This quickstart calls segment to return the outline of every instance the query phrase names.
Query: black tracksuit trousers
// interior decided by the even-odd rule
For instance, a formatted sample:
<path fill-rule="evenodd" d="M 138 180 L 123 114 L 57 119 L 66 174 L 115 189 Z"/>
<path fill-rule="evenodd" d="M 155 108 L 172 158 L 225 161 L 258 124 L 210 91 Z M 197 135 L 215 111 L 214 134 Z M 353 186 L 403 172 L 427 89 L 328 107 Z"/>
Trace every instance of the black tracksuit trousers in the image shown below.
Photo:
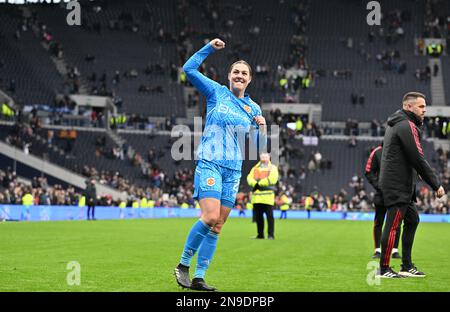
<path fill-rule="evenodd" d="M 387 210 L 385 206 L 381 205 L 375 205 L 375 215 L 373 233 L 374 242 L 375 248 L 380 248 L 382 230 Z M 400 237 L 401 227 L 401 222 L 400 222 L 396 232 L 395 240 L 393 248 L 397 248 L 398 249 Z"/>
<path fill-rule="evenodd" d="M 267 217 L 268 229 L 268 236 L 270 237 L 274 237 L 274 223 L 273 210 L 273 206 L 264 204 L 254 204 L 253 207 L 254 212 L 257 225 L 257 229 L 258 237 L 260 238 L 264 238 L 264 213 L 265 213 Z"/>
<path fill-rule="evenodd" d="M 403 219 L 402 251 L 402 262 L 404 266 L 408 268 L 412 267 L 411 253 L 416 230 L 419 223 L 419 217 L 416 206 L 412 203 L 408 204 L 399 204 L 388 208 L 387 211 L 386 222 L 383 230 L 381 242 L 381 250 L 380 267 L 385 268 L 389 267 L 392 249 L 394 245 L 397 230 Z"/>

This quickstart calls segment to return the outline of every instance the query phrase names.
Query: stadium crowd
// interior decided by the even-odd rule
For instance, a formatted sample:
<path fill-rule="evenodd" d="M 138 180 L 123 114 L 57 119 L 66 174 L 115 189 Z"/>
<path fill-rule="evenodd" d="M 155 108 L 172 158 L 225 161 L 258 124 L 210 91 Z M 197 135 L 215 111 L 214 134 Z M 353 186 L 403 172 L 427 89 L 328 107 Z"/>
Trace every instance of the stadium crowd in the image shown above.
<path fill-rule="evenodd" d="M 99 172 L 93 168 L 85 166 L 85 176 L 96 179 L 99 183 L 112 186 L 117 185 L 128 193 L 126 207 L 141 207 L 143 199 L 147 203 L 152 201 L 152 207 L 176 207 L 191 208 L 198 207 L 197 201 L 192 198 L 193 184 L 192 180 L 193 172 L 189 169 L 178 170 L 172 180 L 165 176 L 163 172 L 159 171 L 157 181 L 145 186 L 138 186 L 130 184 L 126 179 L 121 178 L 119 174 L 111 174 L 107 172 Z M 338 194 L 324 194 L 316 189 L 309 194 L 300 194 L 294 185 L 287 183 L 284 174 L 277 186 L 277 194 L 284 193 L 293 199 L 291 209 L 302 210 L 349 212 L 366 212 L 373 211 L 372 203 L 374 194 L 366 189 L 367 185 L 362 177 L 355 173 L 348 185 L 354 192 L 349 194 L 343 187 Z M 0 171 L 0 204 L 21 204 L 23 196 L 28 193 L 32 194 L 35 205 L 78 205 L 79 200 L 84 194 L 82 190 L 69 186 L 64 187 L 57 184 L 50 186 L 45 177 L 34 177 L 30 185 L 23 182 L 19 182 L 15 172 L 9 168 L 5 171 Z M 438 200 L 426 185 L 421 185 L 417 193 L 419 211 L 428 214 L 444 214 L 449 213 L 450 199 Z M 438 150 L 437 155 L 444 187 L 450 187 L 450 154 Z M 102 206 L 120 206 L 120 200 L 115 201 L 108 195 L 99 193 L 97 205 Z M 251 194 L 240 192 L 237 197 L 236 208 L 241 209 L 248 208 Z M 303 171 L 298 178 L 299 182 L 307 176 L 307 171 Z"/>

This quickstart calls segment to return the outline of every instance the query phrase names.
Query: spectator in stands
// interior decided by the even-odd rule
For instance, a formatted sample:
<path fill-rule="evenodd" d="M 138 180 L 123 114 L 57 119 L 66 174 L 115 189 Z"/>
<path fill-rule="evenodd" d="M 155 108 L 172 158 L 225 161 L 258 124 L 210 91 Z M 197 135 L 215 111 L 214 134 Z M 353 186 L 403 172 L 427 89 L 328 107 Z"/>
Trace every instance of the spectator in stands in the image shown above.
<path fill-rule="evenodd" d="M 371 29 L 368 33 L 368 39 L 369 43 L 372 43 L 374 41 L 375 35 L 374 31 L 372 30 Z"/>
<path fill-rule="evenodd" d="M 309 158 L 307 167 L 309 171 L 314 171 L 318 168 L 317 167 L 315 160 L 314 154 L 315 153 L 311 152 L 310 158 Z"/>
<path fill-rule="evenodd" d="M 322 154 L 317 150 L 314 154 L 314 160 L 316 168 L 321 168 L 322 156 Z"/>
<path fill-rule="evenodd" d="M 365 101 L 365 96 L 364 94 L 360 94 L 359 97 L 359 103 L 360 105 L 364 105 Z"/>
<path fill-rule="evenodd" d="M 433 76 L 435 76 L 435 78 L 438 74 L 439 70 L 439 66 L 437 62 L 438 61 L 435 61 L 433 67 Z"/>
<path fill-rule="evenodd" d="M 85 60 L 85 61 L 89 63 L 94 62 L 96 58 L 95 57 L 95 56 L 89 53 L 89 54 L 86 55 Z"/>
<path fill-rule="evenodd" d="M 351 97 L 351 103 L 354 105 L 356 105 L 358 101 L 358 95 L 356 93 L 352 92 Z"/>
<path fill-rule="evenodd" d="M 380 126 L 379 122 L 375 119 L 374 118 L 371 122 L 371 136 L 375 137 L 378 136 L 379 136 L 380 130 Z"/>
<path fill-rule="evenodd" d="M 375 79 L 375 86 L 381 87 L 387 84 L 387 79 L 385 77 L 381 76 L 376 78 Z"/>
<path fill-rule="evenodd" d="M 16 89 L 16 83 L 15 79 L 11 79 L 9 83 L 9 86 L 8 91 L 12 92 L 10 93 L 15 93 Z"/>

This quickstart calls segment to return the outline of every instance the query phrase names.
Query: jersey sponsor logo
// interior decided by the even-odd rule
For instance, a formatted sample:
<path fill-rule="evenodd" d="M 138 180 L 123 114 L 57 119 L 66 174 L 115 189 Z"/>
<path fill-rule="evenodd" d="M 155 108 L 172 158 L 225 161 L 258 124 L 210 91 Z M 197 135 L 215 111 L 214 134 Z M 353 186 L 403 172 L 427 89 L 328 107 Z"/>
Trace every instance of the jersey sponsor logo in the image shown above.
<path fill-rule="evenodd" d="M 251 107 L 247 105 L 244 105 L 244 110 L 248 113 L 252 112 L 251 111 Z"/>
<path fill-rule="evenodd" d="M 230 108 L 226 105 L 221 103 L 218 107 L 218 111 L 221 113 L 228 113 L 229 109 Z"/>
<path fill-rule="evenodd" d="M 220 103 L 216 110 L 220 113 L 226 114 L 234 117 L 234 121 L 240 121 L 246 123 L 248 123 L 248 116 L 243 116 L 245 115 L 241 113 L 243 112 L 239 110 L 240 112 L 235 111 L 228 106 L 224 104 Z M 222 120 L 223 120 L 223 117 L 222 116 L 218 117 Z"/>
<path fill-rule="evenodd" d="M 208 178 L 207 180 L 207 184 L 208 186 L 212 186 L 215 185 L 215 179 L 213 178 Z"/>

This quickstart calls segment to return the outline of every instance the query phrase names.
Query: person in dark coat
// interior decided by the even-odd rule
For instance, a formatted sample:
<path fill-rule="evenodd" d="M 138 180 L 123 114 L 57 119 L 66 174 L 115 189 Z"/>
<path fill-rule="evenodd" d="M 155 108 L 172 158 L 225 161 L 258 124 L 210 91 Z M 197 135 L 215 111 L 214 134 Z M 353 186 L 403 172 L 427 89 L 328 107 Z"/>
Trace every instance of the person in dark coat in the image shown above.
<path fill-rule="evenodd" d="M 415 205 L 416 199 L 416 182 L 418 178 L 422 179 L 435 191 L 438 198 L 444 195 L 445 191 L 436 175 L 425 158 L 420 139 L 422 125 L 426 110 L 426 100 L 423 94 L 416 92 L 405 93 L 402 102 L 404 108 L 396 112 L 388 118 L 388 126 L 386 130 L 382 152 L 381 167 L 379 181 L 379 187 L 383 195 L 384 204 L 387 208 L 387 215 L 381 241 L 381 252 L 379 276 L 383 278 L 416 277 L 424 277 L 425 273 L 418 271 L 412 262 L 411 253 L 416 230 L 419 223 L 419 216 Z M 399 273 L 395 273 L 389 265 L 396 232 L 401 221 L 404 221 L 402 240 L 402 265 Z"/>
<path fill-rule="evenodd" d="M 86 203 L 88 207 L 87 214 L 87 219 L 90 220 L 90 214 L 92 220 L 95 220 L 95 209 L 97 197 L 96 190 L 96 185 L 95 187 L 96 182 L 95 179 L 90 179 L 92 180 L 87 181 L 86 189 L 85 191 Z"/>
<path fill-rule="evenodd" d="M 370 184 L 373 186 L 376 191 L 373 201 L 375 208 L 375 214 L 373 231 L 373 235 L 375 250 L 373 258 L 381 258 L 381 250 L 380 246 L 381 242 L 381 237 L 382 229 L 386 214 L 387 209 L 383 201 L 383 196 L 379 187 L 378 183 L 380 170 L 381 166 L 382 144 L 373 149 L 371 152 L 365 167 L 365 175 Z M 397 259 L 401 258 L 398 249 L 400 234 L 401 227 L 399 223 L 399 226 L 397 230 L 394 244 L 394 248 L 392 250 L 392 257 Z"/>

